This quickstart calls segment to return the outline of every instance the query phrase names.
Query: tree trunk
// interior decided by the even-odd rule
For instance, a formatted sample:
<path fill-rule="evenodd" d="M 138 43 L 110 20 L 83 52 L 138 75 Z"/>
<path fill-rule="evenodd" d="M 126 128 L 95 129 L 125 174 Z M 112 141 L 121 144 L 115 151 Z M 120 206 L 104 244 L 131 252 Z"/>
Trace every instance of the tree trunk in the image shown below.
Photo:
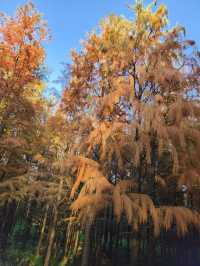
<path fill-rule="evenodd" d="M 138 265 L 138 260 L 139 248 L 139 244 L 140 244 L 137 238 L 137 235 L 135 235 L 135 237 L 131 239 L 130 243 L 131 247 L 131 256 L 130 261 L 131 259 L 131 265 Z"/>
<path fill-rule="evenodd" d="M 2 217 L 2 224 L 0 232 L 0 249 L 3 250 L 6 248 L 8 237 L 9 234 L 13 225 L 14 221 L 16 207 L 16 203 L 15 202 L 11 202 L 6 205 L 5 211 Z"/>
<path fill-rule="evenodd" d="M 44 266 L 49 266 L 51 256 L 52 252 L 53 245 L 54 243 L 56 227 L 57 223 L 58 215 L 58 210 L 59 202 L 61 198 L 61 193 L 63 185 L 63 179 L 64 178 L 60 179 L 59 189 L 58 193 L 57 202 L 54 206 L 53 211 L 53 219 L 51 229 L 50 231 L 47 252 L 45 259 Z"/>
<path fill-rule="evenodd" d="M 52 250 L 53 245 L 55 237 L 55 230 L 57 222 L 58 214 L 57 208 L 55 207 L 54 209 L 54 213 L 53 220 L 50 232 L 49 237 L 47 252 L 45 259 L 44 266 L 48 266 L 50 265 L 50 261 Z"/>
<path fill-rule="evenodd" d="M 82 256 L 81 266 L 89 266 L 89 261 L 90 245 L 90 233 L 93 220 L 92 216 L 91 215 L 88 219 L 88 221 L 85 227 L 85 237 Z"/>
<path fill-rule="evenodd" d="M 47 204 L 46 209 L 43 221 L 41 230 L 40 235 L 40 236 L 36 252 L 36 256 L 39 256 L 40 255 L 40 251 L 42 243 L 44 237 L 44 233 L 46 225 L 48 214 L 49 204 L 48 206 Z"/>

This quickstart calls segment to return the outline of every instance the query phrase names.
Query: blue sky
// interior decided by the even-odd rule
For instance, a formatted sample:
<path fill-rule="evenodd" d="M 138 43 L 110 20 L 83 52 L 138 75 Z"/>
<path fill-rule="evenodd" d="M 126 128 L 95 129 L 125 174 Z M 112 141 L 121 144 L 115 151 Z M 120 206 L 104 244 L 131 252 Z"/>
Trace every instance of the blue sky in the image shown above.
<path fill-rule="evenodd" d="M 60 87 L 58 84 L 53 85 L 52 81 L 56 79 L 60 74 L 63 67 L 60 63 L 65 62 L 70 62 L 70 49 L 74 48 L 79 49 L 80 47 L 80 40 L 86 38 L 86 33 L 93 29 L 97 26 L 100 19 L 112 13 L 121 14 L 129 17 L 133 16 L 127 8 L 127 4 L 131 4 L 134 2 L 130 0 L 32 0 L 32 1 L 40 12 L 44 14 L 44 19 L 48 21 L 49 28 L 51 29 L 52 38 L 51 42 L 45 45 L 47 56 L 46 62 L 51 73 L 48 85 L 50 86 L 56 86 L 59 91 Z M 164 0 L 162 1 L 158 0 L 158 4 L 163 3 L 167 5 L 169 12 L 170 25 L 173 25 L 177 23 L 186 27 L 187 37 L 196 41 L 199 47 L 200 43 L 200 19 L 199 15 L 200 9 L 200 0 Z M 23 0 L 0 0 L 0 11 L 6 12 L 10 15 L 14 15 L 16 7 L 17 7 L 27 2 Z M 152 1 L 149 0 L 144 0 L 145 5 Z"/>

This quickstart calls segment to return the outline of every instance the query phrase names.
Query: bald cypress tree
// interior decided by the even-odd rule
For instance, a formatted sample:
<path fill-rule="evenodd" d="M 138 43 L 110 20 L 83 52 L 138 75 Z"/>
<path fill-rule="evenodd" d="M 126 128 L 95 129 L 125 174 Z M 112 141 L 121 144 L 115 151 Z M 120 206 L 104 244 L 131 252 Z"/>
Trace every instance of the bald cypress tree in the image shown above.
<path fill-rule="evenodd" d="M 199 214 L 196 210 L 196 206 L 191 206 L 183 197 L 178 201 L 175 197 L 184 184 L 187 188 L 187 192 L 193 193 L 194 187 L 199 185 L 200 175 L 199 160 L 200 156 L 199 97 L 199 55 L 194 41 L 185 39 L 185 30 L 182 26 L 168 27 L 167 9 L 163 4 L 155 9 L 155 2 L 145 7 L 138 0 L 132 9 L 135 15 L 134 21 L 120 16 L 112 15 L 101 21 L 99 32 L 92 32 L 84 42 L 81 52 L 72 51 L 72 63 L 70 69 L 70 81 L 64 91 L 61 106 L 66 115 L 66 119 L 70 121 L 78 121 L 77 136 L 71 157 L 76 171 L 76 176 L 70 197 L 74 199 L 71 208 L 78 213 L 80 221 L 86 226 L 88 234 L 88 222 L 92 220 L 95 226 L 95 218 L 102 217 L 114 223 L 118 223 L 126 217 L 128 224 L 132 226 L 133 231 L 140 231 L 142 225 L 146 223 L 152 228 L 150 234 L 158 235 L 161 230 L 169 230 L 175 223 L 178 235 L 184 235 L 191 225 L 199 228 Z M 102 239 L 109 242 L 108 238 L 109 232 L 102 229 Z"/>

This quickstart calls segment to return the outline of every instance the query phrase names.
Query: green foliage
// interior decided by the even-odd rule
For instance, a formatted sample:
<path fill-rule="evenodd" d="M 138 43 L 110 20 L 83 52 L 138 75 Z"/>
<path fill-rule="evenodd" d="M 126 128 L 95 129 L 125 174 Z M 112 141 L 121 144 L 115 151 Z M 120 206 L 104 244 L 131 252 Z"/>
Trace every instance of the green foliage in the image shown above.
<path fill-rule="evenodd" d="M 40 256 L 34 256 L 30 257 L 30 266 L 43 266 L 43 258 Z"/>
<path fill-rule="evenodd" d="M 31 263 L 31 265 L 29 266 L 42 266 L 41 258 L 37 258 L 32 254 L 34 254 L 34 250 L 33 248 L 27 249 L 20 248 L 15 245 L 13 245 L 7 250 L 6 254 L 7 256 L 7 260 L 14 265 L 23 266 L 27 266 L 27 264 Z"/>

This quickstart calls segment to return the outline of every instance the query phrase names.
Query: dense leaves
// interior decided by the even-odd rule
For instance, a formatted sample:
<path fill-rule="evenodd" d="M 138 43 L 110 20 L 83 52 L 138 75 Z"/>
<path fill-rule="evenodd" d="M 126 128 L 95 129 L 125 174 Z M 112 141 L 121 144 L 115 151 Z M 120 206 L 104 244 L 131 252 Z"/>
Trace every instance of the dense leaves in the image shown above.
<path fill-rule="evenodd" d="M 64 89 L 60 104 L 52 109 L 50 100 L 43 97 L 44 82 L 42 72 L 45 56 L 43 43 L 48 37 L 48 30 L 39 13 L 30 3 L 18 9 L 14 19 L 1 14 L 0 34 L 0 190 L 1 248 L 5 250 L 10 244 L 23 241 L 24 238 L 34 240 L 29 243 L 36 257 L 24 254 L 24 265 L 53 265 L 57 260 L 64 265 L 95 265 L 100 255 L 99 265 L 103 265 L 109 257 L 114 266 L 118 265 L 113 254 L 126 247 L 129 257 L 132 253 L 135 261 L 141 257 L 141 246 L 150 253 L 157 252 L 156 238 L 161 246 L 165 232 L 174 233 L 180 236 L 200 229 L 199 198 L 200 172 L 199 161 L 200 157 L 199 66 L 199 55 L 194 41 L 185 39 L 185 29 L 179 26 L 170 29 L 168 24 L 167 9 L 163 4 L 156 8 L 154 2 L 146 7 L 138 0 L 131 8 L 135 15 L 134 21 L 121 16 L 112 15 L 101 21 L 99 30 L 90 33 L 83 43 L 81 52 L 72 51 L 72 62 L 68 70 L 69 79 Z"/>

